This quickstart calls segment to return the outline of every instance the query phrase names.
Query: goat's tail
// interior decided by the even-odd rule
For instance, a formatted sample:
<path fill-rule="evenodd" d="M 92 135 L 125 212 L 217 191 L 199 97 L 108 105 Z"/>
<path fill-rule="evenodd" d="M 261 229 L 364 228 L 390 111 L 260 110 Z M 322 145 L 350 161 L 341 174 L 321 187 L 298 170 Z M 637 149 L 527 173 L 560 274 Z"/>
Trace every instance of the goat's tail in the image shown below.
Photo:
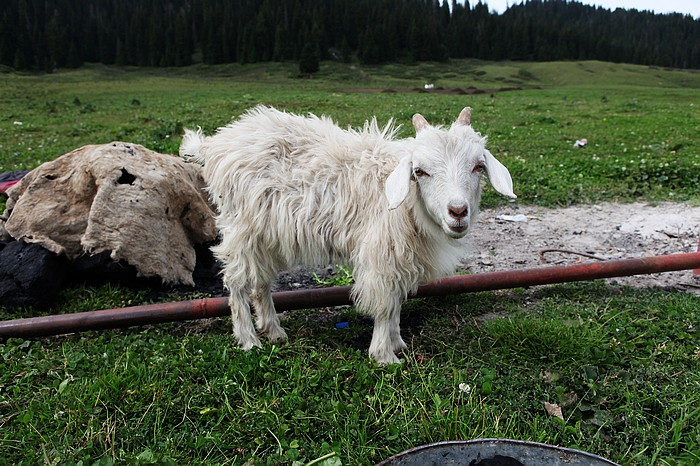
<path fill-rule="evenodd" d="M 205 162 L 204 156 L 200 152 L 200 147 L 204 141 L 205 137 L 202 133 L 201 126 L 196 131 L 185 129 L 182 141 L 179 150 L 179 155 L 187 161 L 198 163 L 203 165 Z"/>

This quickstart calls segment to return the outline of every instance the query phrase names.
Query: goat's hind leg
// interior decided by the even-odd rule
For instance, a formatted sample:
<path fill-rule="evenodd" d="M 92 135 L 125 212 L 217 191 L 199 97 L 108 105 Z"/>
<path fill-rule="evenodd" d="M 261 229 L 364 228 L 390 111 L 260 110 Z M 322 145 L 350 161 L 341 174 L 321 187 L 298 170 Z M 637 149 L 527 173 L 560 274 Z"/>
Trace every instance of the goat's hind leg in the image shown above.
<path fill-rule="evenodd" d="M 273 341 L 287 338 L 286 332 L 281 326 L 276 312 L 274 306 L 271 295 L 271 290 L 269 284 L 255 290 L 253 294 L 251 295 L 256 315 L 256 322 L 258 330 L 267 336 L 269 340 Z"/>

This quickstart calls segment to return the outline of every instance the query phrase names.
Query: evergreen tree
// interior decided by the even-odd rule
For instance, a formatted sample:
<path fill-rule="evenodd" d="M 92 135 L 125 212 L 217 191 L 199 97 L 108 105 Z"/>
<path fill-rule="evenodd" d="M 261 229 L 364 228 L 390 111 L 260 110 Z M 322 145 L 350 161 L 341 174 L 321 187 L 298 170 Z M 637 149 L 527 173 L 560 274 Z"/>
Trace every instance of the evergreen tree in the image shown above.
<path fill-rule="evenodd" d="M 320 68 L 319 61 L 317 53 L 317 47 L 313 44 L 309 42 L 305 44 L 302 50 L 300 58 L 299 66 L 299 70 L 301 74 L 305 75 L 309 75 L 310 78 L 314 73 L 318 72 Z"/>
<path fill-rule="evenodd" d="M 292 36 L 286 26 L 280 24 L 275 31 L 275 43 L 273 53 L 273 60 L 278 61 L 284 61 L 293 59 L 294 55 L 292 40 Z"/>
<path fill-rule="evenodd" d="M 4 0 L 0 15 L 0 64 L 24 70 L 49 71 L 55 68 L 80 66 L 84 62 L 100 62 L 108 64 L 160 66 L 186 66 L 197 56 L 206 64 L 279 60 L 300 60 L 302 51 L 310 44 L 318 60 L 341 56 L 344 61 L 355 55 L 364 63 L 379 63 L 400 60 L 445 60 L 449 58 L 475 57 L 490 60 L 575 60 L 594 59 L 662 66 L 700 69 L 700 20 L 681 14 L 656 14 L 647 11 L 606 9 L 584 5 L 574 0 L 527 0 L 511 6 L 501 15 L 489 12 L 485 3 L 449 0 L 251 0 Z"/>
<path fill-rule="evenodd" d="M 13 16 L 11 11 L 7 9 L 3 9 L 0 13 L 0 64 L 10 65 L 14 63 L 16 54 L 19 48 L 17 41 L 18 35 L 16 19 Z"/>

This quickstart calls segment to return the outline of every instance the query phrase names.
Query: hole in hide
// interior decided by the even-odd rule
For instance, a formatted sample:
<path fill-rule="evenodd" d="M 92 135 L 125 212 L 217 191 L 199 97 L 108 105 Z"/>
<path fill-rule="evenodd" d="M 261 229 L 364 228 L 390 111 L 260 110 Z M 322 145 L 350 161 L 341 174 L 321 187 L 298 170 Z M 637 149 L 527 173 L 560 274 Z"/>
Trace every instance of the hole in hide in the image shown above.
<path fill-rule="evenodd" d="M 186 203 L 181 213 L 179 218 L 182 219 L 187 215 L 190 210 L 190 203 Z"/>
<path fill-rule="evenodd" d="M 136 177 L 128 172 L 125 168 L 121 168 L 121 174 L 117 181 L 118 184 L 124 184 L 133 185 L 134 180 L 135 182 Z"/>

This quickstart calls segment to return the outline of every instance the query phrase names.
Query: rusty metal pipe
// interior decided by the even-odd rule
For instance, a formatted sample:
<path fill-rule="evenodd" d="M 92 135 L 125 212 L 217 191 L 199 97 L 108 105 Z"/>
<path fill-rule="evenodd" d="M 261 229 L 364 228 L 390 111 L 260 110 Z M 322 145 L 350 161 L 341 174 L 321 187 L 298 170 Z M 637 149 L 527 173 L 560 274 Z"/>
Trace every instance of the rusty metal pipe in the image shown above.
<path fill-rule="evenodd" d="M 431 282 L 424 287 L 419 288 L 416 297 L 421 297 L 531 286 L 637 275 L 693 269 L 700 264 L 700 252 L 657 256 L 641 258 L 578 264 L 566 266 L 555 266 L 494 272 L 464 276 L 450 277 Z"/>
<path fill-rule="evenodd" d="M 559 283 L 674 271 L 700 268 L 700 252 L 561 266 L 554 266 L 456 276 L 432 281 L 419 286 L 417 293 L 409 298 L 416 298 Z M 0 321 L 0 338 L 18 337 L 27 338 L 78 332 L 82 331 L 135 326 L 149 324 L 222 316 L 229 315 L 228 298 L 222 297 L 86 312 L 21 319 Z M 278 312 L 289 310 L 343 305 L 350 304 L 350 286 L 289 291 L 273 293 L 273 301 Z"/>

